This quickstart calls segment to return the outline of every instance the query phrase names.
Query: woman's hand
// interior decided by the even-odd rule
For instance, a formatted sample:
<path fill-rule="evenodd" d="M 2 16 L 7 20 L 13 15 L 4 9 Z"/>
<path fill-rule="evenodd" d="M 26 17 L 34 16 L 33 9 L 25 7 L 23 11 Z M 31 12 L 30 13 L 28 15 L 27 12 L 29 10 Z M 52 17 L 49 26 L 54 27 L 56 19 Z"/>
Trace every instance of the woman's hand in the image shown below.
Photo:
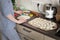
<path fill-rule="evenodd" d="M 23 23 L 27 21 L 25 18 L 21 17 L 18 21 L 18 25 L 19 24 Z"/>
<path fill-rule="evenodd" d="M 15 19 L 14 16 L 13 17 L 10 13 L 8 16 L 7 14 L 7 18 L 13 22 L 20 24 L 26 22 L 27 20 L 26 19 L 22 17 L 18 20 Z"/>
<path fill-rule="evenodd" d="M 19 11 L 14 11 L 14 13 L 22 15 L 21 14 L 24 12 L 21 10 L 17 10 Z"/>

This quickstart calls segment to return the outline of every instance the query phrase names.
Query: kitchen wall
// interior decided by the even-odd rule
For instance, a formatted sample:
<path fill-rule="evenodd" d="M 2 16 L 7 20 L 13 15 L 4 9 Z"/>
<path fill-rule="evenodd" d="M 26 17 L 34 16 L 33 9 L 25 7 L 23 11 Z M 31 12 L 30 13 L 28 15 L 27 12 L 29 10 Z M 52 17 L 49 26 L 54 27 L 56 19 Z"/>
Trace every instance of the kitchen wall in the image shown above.
<path fill-rule="evenodd" d="M 42 12 L 43 10 L 43 5 L 47 3 L 52 3 L 54 5 L 58 5 L 59 4 L 59 0 L 16 0 L 16 5 L 21 8 L 24 7 L 29 10 L 37 11 L 38 13 L 37 4 L 38 2 L 40 4 L 39 8 Z"/>

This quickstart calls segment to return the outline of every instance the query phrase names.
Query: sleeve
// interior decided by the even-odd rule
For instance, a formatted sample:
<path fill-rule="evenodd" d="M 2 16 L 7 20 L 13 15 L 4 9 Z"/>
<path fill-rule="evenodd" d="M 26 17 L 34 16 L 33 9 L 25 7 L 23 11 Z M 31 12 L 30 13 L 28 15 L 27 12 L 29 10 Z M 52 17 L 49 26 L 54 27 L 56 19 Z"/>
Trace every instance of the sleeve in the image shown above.
<path fill-rule="evenodd" d="M 9 16 L 7 15 L 11 14 L 11 12 L 13 9 L 13 8 L 11 0 L 2 0 L 1 3 L 2 11 L 5 16 Z M 12 9 L 11 10 L 11 8 L 12 8 Z"/>

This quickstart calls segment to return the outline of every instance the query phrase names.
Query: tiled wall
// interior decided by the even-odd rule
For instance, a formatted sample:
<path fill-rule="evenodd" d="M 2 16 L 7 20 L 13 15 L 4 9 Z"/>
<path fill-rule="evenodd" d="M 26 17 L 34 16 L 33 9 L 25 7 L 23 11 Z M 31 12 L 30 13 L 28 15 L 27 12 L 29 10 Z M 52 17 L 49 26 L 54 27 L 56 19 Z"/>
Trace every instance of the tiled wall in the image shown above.
<path fill-rule="evenodd" d="M 44 3 L 42 4 L 48 3 L 52 3 L 54 5 L 58 5 L 59 1 L 58 3 L 59 0 L 16 0 L 17 7 L 18 6 L 20 6 L 18 7 L 23 6 L 27 9 L 31 10 L 38 11 L 36 5 L 36 3 L 31 2 L 33 1 L 37 2 L 36 1 Z M 41 6 L 41 8 L 42 8 L 42 7 Z"/>

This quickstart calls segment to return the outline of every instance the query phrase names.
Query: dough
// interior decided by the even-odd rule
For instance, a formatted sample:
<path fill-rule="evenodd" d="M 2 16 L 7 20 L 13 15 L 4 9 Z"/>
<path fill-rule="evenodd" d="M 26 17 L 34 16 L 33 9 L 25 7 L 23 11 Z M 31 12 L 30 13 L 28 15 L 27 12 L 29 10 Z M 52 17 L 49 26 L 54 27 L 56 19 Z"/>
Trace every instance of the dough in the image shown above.
<path fill-rule="evenodd" d="M 22 15 L 16 18 L 19 19 L 22 17 L 26 19 L 30 19 L 30 16 Z"/>

